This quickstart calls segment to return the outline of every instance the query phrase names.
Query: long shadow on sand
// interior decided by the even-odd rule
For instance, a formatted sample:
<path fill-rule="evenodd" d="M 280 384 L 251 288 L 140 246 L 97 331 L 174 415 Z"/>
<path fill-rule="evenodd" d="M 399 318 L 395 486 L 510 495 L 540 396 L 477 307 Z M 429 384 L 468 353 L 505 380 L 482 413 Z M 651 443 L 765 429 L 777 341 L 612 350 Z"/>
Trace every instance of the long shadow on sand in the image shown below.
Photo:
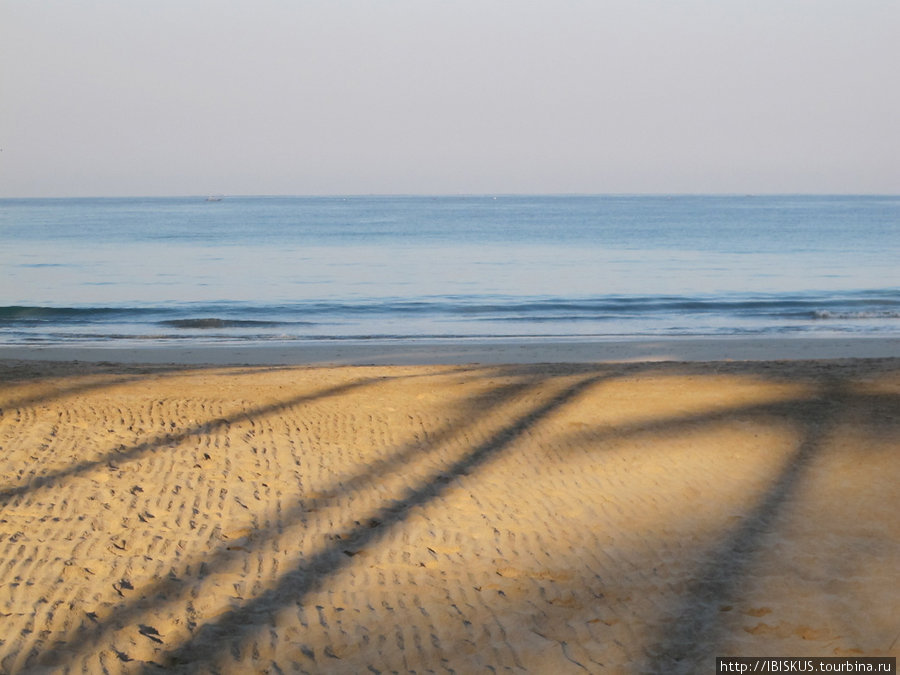
<path fill-rule="evenodd" d="M 204 625 L 195 636 L 165 656 L 161 665 L 166 668 L 183 667 L 196 671 L 213 670 L 222 645 L 241 641 L 256 615 L 270 613 L 285 605 L 300 602 L 308 594 L 322 585 L 326 579 L 340 571 L 350 560 L 344 553 L 347 547 L 361 549 L 385 537 L 391 528 L 404 521 L 412 510 L 440 496 L 454 479 L 472 472 L 503 450 L 515 439 L 599 380 L 599 377 L 590 377 L 577 382 L 501 430 L 489 439 L 475 447 L 447 468 L 411 490 L 402 498 L 380 508 L 366 518 L 366 522 L 345 535 L 339 544 L 329 546 L 282 576 L 274 586 L 241 606 Z M 158 672 L 156 666 L 147 666 L 145 672 Z M 371 527 L 371 522 L 378 522 L 378 527 Z"/>
<path fill-rule="evenodd" d="M 380 478 L 402 470 L 407 463 L 425 458 L 446 441 L 461 434 L 505 403 L 535 390 L 543 382 L 537 373 L 522 371 L 520 380 L 497 386 L 467 402 L 466 424 L 449 423 L 443 428 L 428 434 L 428 442 L 412 441 L 400 447 L 387 458 L 342 478 L 333 486 L 317 492 L 315 498 L 299 500 L 281 515 L 288 524 L 255 529 L 253 537 L 255 550 L 261 550 L 286 527 L 302 522 L 310 512 L 325 508 L 338 496 L 375 484 Z M 317 555 L 292 575 L 284 577 L 286 585 L 296 585 L 297 576 L 308 576 L 308 569 L 327 570 L 321 577 L 337 572 L 348 559 L 345 554 L 381 537 L 411 509 L 437 496 L 456 477 L 476 467 L 503 444 L 524 431 L 539 419 L 599 378 L 594 377 L 549 403 L 504 429 L 493 441 L 480 446 L 463 460 L 438 473 L 429 481 L 411 492 L 408 498 L 385 506 L 380 510 L 361 519 L 362 525 L 348 535 L 344 535 L 330 548 Z M 156 598 L 158 602 L 173 603 L 189 591 L 181 579 L 190 569 L 202 568 L 205 575 L 213 574 L 241 556 L 243 552 L 231 548 L 224 541 L 219 548 L 197 560 L 188 560 L 179 566 L 181 571 L 139 590 L 141 596 Z M 119 603 L 99 624 L 84 624 L 70 644 L 44 652 L 40 660 L 44 663 L 56 663 L 74 648 L 81 652 L 99 643 L 109 629 L 134 620 L 148 609 L 143 601 Z M 253 410 L 252 420 L 259 421 L 262 416 L 283 411 L 305 402 L 292 400 L 278 405 Z M 293 603 L 298 597 L 295 593 L 285 596 L 283 589 L 250 601 L 249 608 L 273 603 L 273 599 L 290 597 Z M 328 395 L 349 393 L 365 383 L 357 383 L 327 390 Z"/>
<path fill-rule="evenodd" d="M 895 424 L 900 408 L 900 396 L 866 396 L 854 393 L 836 376 L 806 398 L 663 418 L 571 438 L 572 443 L 589 443 L 600 450 L 605 439 L 676 432 L 680 428 L 722 422 L 735 413 L 794 424 L 802 433 L 801 443 L 752 513 L 711 551 L 673 611 L 678 620 L 660 630 L 642 672 L 678 672 L 688 667 L 717 637 L 716 620 L 720 605 L 731 601 L 760 544 L 784 510 L 843 407 L 853 404 L 863 410 L 878 410 L 872 424 Z M 569 368 L 568 374 L 578 374 L 579 380 L 514 420 L 451 464 L 408 490 L 402 498 L 383 505 L 360 519 L 360 525 L 280 577 L 272 587 L 204 625 L 187 641 L 169 650 L 158 663 L 145 665 L 145 672 L 158 672 L 160 667 L 197 672 L 215 671 L 218 660 L 227 658 L 232 649 L 250 637 L 259 618 L 290 604 L 297 604 L 349 563 L 347 552 L 375 544 L 408 518 L 412 510 L 439 497 L 456 478 L 477 470 L 544 419 L 558 411 L 592 386 L 611 377 L 661 370 L 659 366 L 592 367 Z M 326 389 L 196 425 L 178 433 L 161 435 L 109 456 L 117 461 L 132 459 L 235 422 L 274 415 L 315 400 L 354 392 L 386 378 L 365 378 Z M 429 449 L 411 442 L 375 466 L 367 467 L 316 497 L 296 504 L 284 514 L 289 525 L 312 506 L 319 507 L 342 492 L 374 483 L 379 477 L 401 469 L 405 463 Z M 44 651 L 38 660 L 49 664 L 97 645 L 105 631 L 136 619 L 148 606 L 137 602 L 118 605 L 101 625 L 89 625 L 66 645 Z M 477 417 L 541 384 L 541 369 L 524 367 L 497 371 L 524 379 L 494 389 L 481 400 L 467 401 L 468 408 Z M 0 492 L 2 501 L 59 479 L 84 474 L 109 461 L 102 457 Z M 143 591 L 144 597 L 165 598 L 166 603 L 185 591 L 179 581 L 166 579 Z M 210 572 L 231 562 L 235 554 L 223 547 L 204 559 Z M 429 436 L 428 445 L 432 448 L 463 430 L 451 424 Z M 258 531 L 253 547 L 263 547 L 275 530 Z M 673 372 L 690 372 L 695 369 L 683 365 Z M 711 371 L 698 368 L 693 372 L 707 374 Z"/>
<path fill-rule="evenodd" d="M 183 442 L 191 437 L 206 434 L 234 423 L 284 411 L 293 407 L 325 398 L 340 395 L 366 386 L 379 380 L 371 377 L 329 388 L 312 394 L 305 394 L 287 400 L 245 411 L 228 418 L 220 418 L 198 424 L 181 431 L 158 435 L 144 442 L 131 447 L 112 452 L 95 459 L 78 463 L 63 470 L 54 471 L 34 477 L 26 484 L 0 488 L 0 509 L 10 500 L 17 496 L 52 484 L 57 481 L 79 476 L 90 472 L 111 462 L 120 463 L 129 461 L 168 446 Z"/>
<path fill-rule="evenodd" d="M 794 418 L 796 424 L 802 428 L 802 440 L 756 507 L 741 520 L 741 524 L 711 550 L 702 564 L 693 574 L 694 581 L 688 587 L 672 614 L 675 618 L 658 636 L 648 661 L 642 669 L 648 672 L 691 672 L 702 665 L 698 661 L 721 636 L 720 608 L 735 602 L 737 587 L 767 534 L 775 528 L 776 523 L 815 457 L 823 449 L 823 442 L 843 405 L 847 403 L 850 396 L 841 382 L 833 381 L 813 400 L 777 407 L 765 413 L 787 419 Z"/>
<path fill-rule="evenodd" d="M 828 436 L 839 428 L 844 413 L 851 409 L 869 431 L 886 431 L 894 436 L 900 433 L 900 396 L 891 393 L 873 394 L 854 392 L 848 382 L 838 377 L 830 377 L 826 382 L 817 382 L 816 390 L 807 397 L 754 405 L 676 418 L 664 418 L 610 430 L 581 432 L 571 436 L 564 445 L 571 448 L 604 441 L 609 438 L 669 435 L 693 429 L 698 425 L 722 424 L 737 415 L 744 419 L 788 423 L 798 430 L 801 440 L 756 506 L 741 519 L 739 525 L 707 552 L 704 561 L 691 575 L 692 581 L 681 595 L 678 604 L 665 614 L 675 618 L 663 624 L 648 649 L 647 659 L 634 671 L 652 673 L 689 673 L 711 666 L 710 653 L 723 636 L 722 609 L 736 604 L 740 584 L 764 545 L 766 537 L 775 530 L 811 466 L 825 447 Z"/>
<path fill-rule="evenodd" d="M 639 670 L 646 672 L 677 672 L 681 665 L 698 666 L 691 659 L 717 639 L 715 620 L 721 604 L 732 601 L 735 590 L 763 537 L 773 526 L 822 445 L 831 423 L 835 423 L 838 411 L 851 402 L 870 408 L 897 409 L 897 397 L 853 395 L 841 381 L 834 378 L 808 397 L 658 420 L 610 432 L 617 437 L 655 433 L 672 433 L 683 427 L 716 424 L 737 413 L 760 419 L 794 423 L 803 437 L 792 457 L 750 516 L 709 554 L 709 560 L 693 575 L 697 580 L 683 595 L 675 614 L 681 619 L 662 632 L 649 650 L 653 657 Z M 535 424 L 566 405 L 580 393 L 607 378 L 596 374 L 585 377 L 476 447 L 450 467 L 409 492 L 408 496 L 369 515 L 372 521 L 381 523 L 378 529 L 362 524 L 336 545 L 330 546 L 282 577 L 274 587 L 214 622 L 207 624 L 190 640 L 165 656 L 164 666 L 196 670 L 213 669 L 216 662 L 227 655 L 221 645 L 237 645 L 248 636 L 246 627 L 260 612 L 264 615 L 290 603 L 302 603 L 303 598 L 348 564 L 346 548 L 361 549 L 384 537 L 391 527 L 402 522 L 413 509 L 437 497 L 454 478 L 470 473 L 502 451 Z M 148 665 L 147 673 L 156 668 Z"/>

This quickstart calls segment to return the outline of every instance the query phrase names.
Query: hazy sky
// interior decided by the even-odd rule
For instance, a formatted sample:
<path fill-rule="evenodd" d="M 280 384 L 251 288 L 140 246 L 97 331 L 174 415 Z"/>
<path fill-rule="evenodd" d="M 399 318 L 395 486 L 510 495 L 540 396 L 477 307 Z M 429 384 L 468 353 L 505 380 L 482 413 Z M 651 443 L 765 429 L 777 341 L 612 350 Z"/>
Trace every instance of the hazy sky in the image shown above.
<path fill-rule="evenodd" d="M 900 192 L 900 0 L 262 0 L 244 1 L 0 0 L 0 196 L 243 194 L 749 192 Z"/>

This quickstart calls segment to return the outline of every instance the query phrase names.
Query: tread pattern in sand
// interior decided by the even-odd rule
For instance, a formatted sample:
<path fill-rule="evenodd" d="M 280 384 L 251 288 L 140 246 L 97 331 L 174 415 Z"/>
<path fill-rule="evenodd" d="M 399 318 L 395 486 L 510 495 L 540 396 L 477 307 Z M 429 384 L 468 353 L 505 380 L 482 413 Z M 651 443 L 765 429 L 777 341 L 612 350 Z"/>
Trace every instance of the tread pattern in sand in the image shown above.
<path fill-rule="evenodd" d="M 895 655 L 897 651 L 897 483 L 900 476 L 900 363 L 884 360 L 793 364 L 332 368 L 185 368 L 7 364 L 0 399 L 0 619 L 0 672 L 244 672 L 691 672 L 723 654 Z"/>

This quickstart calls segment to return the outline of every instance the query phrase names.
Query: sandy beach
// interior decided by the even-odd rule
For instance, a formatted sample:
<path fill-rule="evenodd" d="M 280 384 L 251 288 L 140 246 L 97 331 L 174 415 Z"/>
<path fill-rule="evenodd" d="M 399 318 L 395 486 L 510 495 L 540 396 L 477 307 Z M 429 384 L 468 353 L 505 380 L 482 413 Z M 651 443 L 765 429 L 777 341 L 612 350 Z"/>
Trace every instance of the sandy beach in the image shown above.
<path fill-rule="evenodd" d="M 715 656 L 895 656 L 900 654 L 900 490 L 900 361 L 895 340 L 825 347 L 759 345 L 756 352 L 719 342 L 690 349 L 634 346 L 619 353 L 549 351 L 472 356 L 471 352 L 338 356 L 247 357 L 213 351 L 143 353 L 142 363 L 122 363 L 124 353 L 6 349 L 0 351 L 0 570 L 0 672 L 439 673 L 511 672 L 570 673 L 713 672 Z"/>

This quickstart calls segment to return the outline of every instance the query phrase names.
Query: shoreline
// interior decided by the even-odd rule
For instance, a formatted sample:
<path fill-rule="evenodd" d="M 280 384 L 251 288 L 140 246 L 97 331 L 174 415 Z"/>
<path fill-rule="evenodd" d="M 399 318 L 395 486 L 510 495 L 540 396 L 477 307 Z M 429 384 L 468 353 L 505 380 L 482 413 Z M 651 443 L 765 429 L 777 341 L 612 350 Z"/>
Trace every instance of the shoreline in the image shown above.
<path fill-rule="evenodd" d="M 196 344 L 119 346 L 17 345 L 0 345 L 0 360 L 97 362 L 200 365 L 425 365 L 557 363 L 593 363 L 806 360 L 900 357 L 900 337 L 872 337 L 868 336 L 799 338 L 769 337 L 728 337 L 602 339 L 579 338 L 371 340 L 314 341 L 304 343 L 236 345 L 232 344 Z"/>

